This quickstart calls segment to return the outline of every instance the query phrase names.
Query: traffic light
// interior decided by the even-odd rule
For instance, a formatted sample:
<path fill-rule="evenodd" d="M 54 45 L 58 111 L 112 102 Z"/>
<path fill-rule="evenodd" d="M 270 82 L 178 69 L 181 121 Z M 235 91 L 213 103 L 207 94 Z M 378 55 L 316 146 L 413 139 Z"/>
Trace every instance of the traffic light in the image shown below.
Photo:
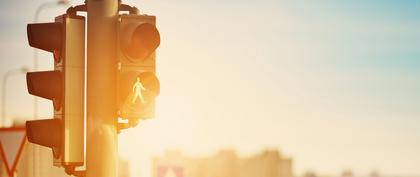
<path fill-rule="evenodd" d="M 118 28 L 118 47 L 117 51 L 118 63 L 118 101 L 119 109 L 118 113 L 120 118 L 128 120 L 128 125 L 122 128 L 126 128 L 137 125 L 139 119 L 153 118 L 155 114 L 155 97 L 160 93 L 160 85 L 155 73 L 156 73 L 155 64 L 156 63 L 155 52 L 160 43 L 160 35 L 155 26 L 155 16 L 128 14 L 119 15 Z"/>
<path fill-rule="evenodd" d="M 53 53 L 54 59 L 54 71 L 49 71 L 27 72 L 27 87 L 30 94 L 47 99 L 52 100 L 54 109 L 54 119 L 48 119 L 27 121 L 26 128 L 28 140 L 33 143 L 52 148 L 55 166 L 72 167 L 83 165 L 84 155 L 84 101 L 85 35 L 85 18 L 80 16 L 64 14 L 55 18 L 55 23 L 46 23 L 28 24 L 27 29 L 28 40 L 30 46 Z"/>

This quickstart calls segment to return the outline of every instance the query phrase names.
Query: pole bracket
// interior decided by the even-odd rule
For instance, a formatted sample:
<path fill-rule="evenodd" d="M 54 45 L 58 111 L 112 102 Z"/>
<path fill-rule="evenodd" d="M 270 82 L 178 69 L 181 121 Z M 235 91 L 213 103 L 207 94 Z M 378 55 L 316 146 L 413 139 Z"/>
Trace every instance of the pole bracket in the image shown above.
<path fill-rule="evenodd" d="M 136 15 L 134 14 L 138 14 L 140 13 L 138 8 L 134 6 L 130 6 L 126 4 L 119 4 L 118 12 L 119 11 L 127 11 L 130 13 L 128 14 Z"/>
<path fill-rule="evenodd" d="M 87 12 L 87 5 L 86 4 L 80 5 L 69 7 L 65 13 L 71 16 L 76 16 L 78 11 L 83 12 Z M 134 6 L 130 6 L 126 4 L 123 4 L 119 3 L 118 11 L 128 11 L 130 15 L 131 14 L 136 15 L 134 14 L 139 14 L 140 12 L 138 8 Z"/>
<path fill-rule="evenodd" d="M 68 8 L 66 12 L 66 14 L 70 15 L 71 16 L 76 16 L 78 11 L 85 12 L 87 12 L 87 7 L 84 3 L 83 5 L 78 5 L 73 7 L 73 6 Z"/>
<path fill-rule="evenodd" d="M 66 174 L 71 175 L 73 175 L 77 177 L 85 177 L 86 175 L 86 170 L 76 171 L 75 166 L 64 166 Z"/>

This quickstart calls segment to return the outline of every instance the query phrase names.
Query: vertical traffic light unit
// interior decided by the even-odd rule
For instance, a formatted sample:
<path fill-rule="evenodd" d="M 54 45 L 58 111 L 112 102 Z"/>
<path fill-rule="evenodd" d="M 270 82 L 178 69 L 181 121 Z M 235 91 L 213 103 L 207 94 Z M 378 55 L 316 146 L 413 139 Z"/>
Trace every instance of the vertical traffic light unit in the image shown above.
<path fill-rule="evenodd" d="M 48 119 L 27 121 L 26 126 L 28 140 L 33 143 L 52 148 L 55 166 L 72 167 L 83 165 L 84 155 L 84 101 L 85 35 L 85 18 L 80 16 L 70 15 L 65 14 L 61 16 L 56 17 L 54 23 L 48 23 L 28 24 L 27 29 L 28 40 L 30 46 L 53 53 L 54 59 L 54 71 L 49 71 L 27 72 L 27 87 L 30 94 L 47 99 L 52 100 L 54 109 L 54 119 Z"/>
<path fill-rule="evenodd" d="M 156 17 L 154 16 L 130 14 L 119 15 L 118 26 L 118 43 L 119 45 L 117 50 L 118 64 L 118 95 L 119 117 L 128 120 L 128 124 L 123 125 L 121 128 L 126 128 L 136 126 L 139 120 L 144 119 L 153 118 L 155 115 L 155 99 L 160 91 L 160 85 L 156 75 L 156 58 L 155 51 L 160 43 L 160 35 L 155 26 Z"/>
<path fill-rule="evenodd" d="M 87 0 L 85 5 L 70 7 L 65 14 L 57 17 L 53 23 L 46 23 L 28 24 L 27 29 L 29 46 L 53 53 L 54 62 L 54 70 L 50 71 L 27 72 L 27 86 L 29 94 L 51 100 L 54 108 L 54 117 L 50 119 L 32 120 L 26 122 L 26 131 L 29 142 L 51 148 L 53 153 L 55 166 L 64 167 L 68 174 L 80 176 L 115 176 L 117 156 L 117 134 L 120 130 L 136 126 L 140 120 L 147 119 L 155 117 L 155 100 L 160 91 L 160 84 L 156 75 L 156 50 L 160 44 L 160 35 L 156 27 L 156 16 L 139 15 L 137 8 L 126 5 L 116 0 Z M 78 11 L 87 12 L 88 20 L 81 16 L 76 15 Z M 85 117 L 85 73 L 87 78 L 86 95 L 86 120 Z M 76 167 L 86 165 L 86 171 L 76 171 Z M 120 14 L 119 11 L 128 11 L 130 14 Z M 86 155 L 84 144 L 86 138 Z M 85 34 L 89 34 L 85 42 Z M 88 54 L 85 60 L 85 50 Z M 84 72 L 86 67 L 89 72 Z M 86 23 L 88 28 L 85 32 Z M 118 121 L 122 119 L 126 121 Z"/>

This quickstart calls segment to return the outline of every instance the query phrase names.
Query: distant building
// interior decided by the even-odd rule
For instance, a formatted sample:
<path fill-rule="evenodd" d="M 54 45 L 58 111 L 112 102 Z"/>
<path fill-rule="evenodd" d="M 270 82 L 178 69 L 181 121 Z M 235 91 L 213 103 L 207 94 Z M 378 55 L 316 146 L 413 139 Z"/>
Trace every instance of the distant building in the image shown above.
<path fill-rule="evenodd" d="M 370 177 L 380 177 L 380 176 L 379 172 L 375 171 L 373 171 L 370 173 Z"/>
<path fill-rule="evenodd" d="M 162 157 L 156 157 L 153 161 L 153 177 L 292 177 L 292 160 L 289 158 L 284 158 L 277 150 L 269 150 L 253 156 L 245 158 L 241 158 L 236 155 L 235 151 L 231 150 L 223 150 L 213 156 L 198 158 L 187 157 L 178 152 L 168 152 Z"/>
<path fill-rule="evenodd" d="M 118 166 L 118 177 L 130 177 L 130 170 L 129 161 L 125 160 L 120 158 Z"/>
<path fill-rule="evenodd" d="M 317 177 L 317 174 L 316 173 L 311 171 L 309 171 L 305 172 L 306 173 L 302 176 L 305 177 Z"/>
<path fill-rule="evenodd" d="M 344 172 L 343 170 L 341 177 L 353 177 L 354 176 L 352 171 L 350 170 L 345 170 Z"/>

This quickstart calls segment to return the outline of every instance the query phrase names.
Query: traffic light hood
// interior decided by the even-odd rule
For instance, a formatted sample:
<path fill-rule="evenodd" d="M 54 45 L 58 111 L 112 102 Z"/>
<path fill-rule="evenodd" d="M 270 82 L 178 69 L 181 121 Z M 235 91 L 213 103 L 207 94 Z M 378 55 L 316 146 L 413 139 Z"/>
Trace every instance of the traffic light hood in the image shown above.
<path fill-rule="evenodd" d="M 62 139 L 61 140 L 62 134 L 62 124 L 60 119 L 45 119 L 41 120 L 37 120 L 27 121 L 26 123 L 26 127 L 27 137 L 29 142 L 48 147 L 55 149 L 59 149 L 60 148 Z"/>
<path fill-rule="evenodd" d="M 59 23 L 38 23 L 34 24 L 28 24 L 27 27 L 27 34 L 29 45 L 36 48 L 51 52 L 57 51 L 61 50 L 62 42 L 62 25 Z"/>
<path fill-rule="evenodd" d="M 41 97 L 47 99 L 52 100 L 55 108 L 58 109 L 60 104 L 59 104 L 62 98 L 62 79 L 61 72 L 59 71 L 41 71 L 39 72 L 28 72 L 26 76 L 27 86 L 28 92 L 33 95 Z"/>
<path fill-rule="evenodd" d="M 149 23 L 142 23 L 144 24 L 137 25 L 133 28 L 132 29 L 128 29 L 128 33 L 129 37 L 128 40 L 125 45 L 125 51 L 128 56 L 133 59 L 138 60 L 143 60 L 149 57 L 157 48 L 160 44 L 160 35 L 156 27 L 153 25 Z"/>

